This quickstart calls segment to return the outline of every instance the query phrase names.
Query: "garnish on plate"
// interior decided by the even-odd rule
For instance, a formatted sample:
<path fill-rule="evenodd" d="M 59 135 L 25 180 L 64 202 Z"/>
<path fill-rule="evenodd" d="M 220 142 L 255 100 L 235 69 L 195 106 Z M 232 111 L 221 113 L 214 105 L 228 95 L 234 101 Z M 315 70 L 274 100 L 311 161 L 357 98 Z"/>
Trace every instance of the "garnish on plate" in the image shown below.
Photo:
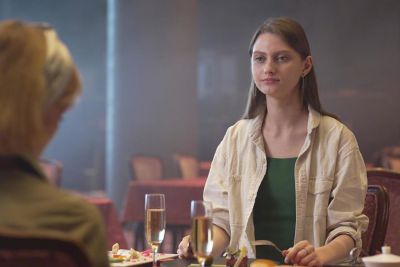
<path fill-rule="evenodd" d="M 138 259 L 142 257 L 141 253 L 140 252 L 135 250 L 136 249 L 131 248 L 130 251 L 130 258 L 131 260 L 136 259 Z"/>
<path fill-rule="evenodd" d="M 135 262 L 144 260 L 145 257 L 146 256 L 132 248 L 129 250 L 124 249 L 120 249 L 119 245 L 120 244 L 116 243 L 112 246 L 112 250 L 109 253 L 109 261 L 112 263 L 123 262 L 130 261 Z"/>
<path fill-rule="evenodd" d="M 124 262 L 126 259 L 126 257 L 122 255 L 115 254 L 111 254 L 113 255 L 109 256 L 109 260 L 111 263 L 115 263 Z"/>
<path fill-rule="evenodd" d="M 115 243 L 112 247 L 111 251 L 113 255 L 114 254 L 118 254 L 118 253 L 120 246 L 119 248 L 119 243 Z"/>
<path fill-rule="evenodd" d="M 247 267 L 248 263 L 247 251 L 246 247 L 242 247 L 241 249 L 237 250 L 234 249 L 230 247 L 229 246 L 223 256 L 225 257 L 226 265 L 226 266 L 231 267 Z"/>

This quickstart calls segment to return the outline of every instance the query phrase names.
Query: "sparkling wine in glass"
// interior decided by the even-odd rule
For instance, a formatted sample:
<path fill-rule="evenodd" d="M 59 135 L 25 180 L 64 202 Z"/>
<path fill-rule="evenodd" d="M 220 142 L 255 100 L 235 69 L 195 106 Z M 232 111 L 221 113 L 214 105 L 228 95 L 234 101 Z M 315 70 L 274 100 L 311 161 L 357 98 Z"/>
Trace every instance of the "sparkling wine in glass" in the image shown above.
<path fill-rule="evenodd" d="M 156 266 L 157 253 L 160 246 L 164 238 L 166 225 L 165 202 L 165 198 L 164 194 L 145 194 L 145 233 L 146 239 L 148 243 L 151 247 L 153 254 L 153 266 Z"/>
<path fill-rule="evenodd" d="M 191 216 L 192 220 L 191 239 L 191 243 L 194 254 L 197 258 L 198 261 L 201 266 L 205 266 L 206 258 L 211 254 L 213 246 L 212 218 L 212 206 L 211 202 L 201 201 L 197 201 L 193 200 L 191 203 Z"/>

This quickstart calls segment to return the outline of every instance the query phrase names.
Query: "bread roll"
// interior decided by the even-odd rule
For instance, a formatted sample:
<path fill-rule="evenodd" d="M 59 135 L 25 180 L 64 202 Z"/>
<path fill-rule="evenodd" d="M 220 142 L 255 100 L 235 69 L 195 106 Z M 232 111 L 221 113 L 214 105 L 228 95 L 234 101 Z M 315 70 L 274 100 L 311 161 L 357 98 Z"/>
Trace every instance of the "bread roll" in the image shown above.
<path fill-rule="evenodd" d="M 257 259 L 251 263 L 250 266 L 251 267 L 270 267 L 277 266 L 275 262 L 267 259 Z"/>

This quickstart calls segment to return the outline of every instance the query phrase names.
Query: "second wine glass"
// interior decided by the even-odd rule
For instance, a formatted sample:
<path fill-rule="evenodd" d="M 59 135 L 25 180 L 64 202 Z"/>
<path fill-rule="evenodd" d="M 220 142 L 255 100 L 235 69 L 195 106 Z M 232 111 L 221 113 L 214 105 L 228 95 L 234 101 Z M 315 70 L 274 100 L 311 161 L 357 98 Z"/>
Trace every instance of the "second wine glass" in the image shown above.
<path fill-rule="evenodd" d="M 212 218 L 212 206 L 211 202 L 203 201 L 199 201 L 193 200 L 191 203 L 191 215 L 192 221 L 191 242 L 193 251 L 198 261 L 201 266 L 205 266 L 207 256 L 211 255 L 213 244 Z"/>
<path fill-rule="evenodd" d="M 164 194 L 145 194 L 145 233 L 146 239 L 148 243 L 151 247 L 153 254 L 153 266 L 157 266 L 156 263 L 158 249 L 162 242 L 164 238 L 166 225 L 165 202 L 165 198 Z"/>

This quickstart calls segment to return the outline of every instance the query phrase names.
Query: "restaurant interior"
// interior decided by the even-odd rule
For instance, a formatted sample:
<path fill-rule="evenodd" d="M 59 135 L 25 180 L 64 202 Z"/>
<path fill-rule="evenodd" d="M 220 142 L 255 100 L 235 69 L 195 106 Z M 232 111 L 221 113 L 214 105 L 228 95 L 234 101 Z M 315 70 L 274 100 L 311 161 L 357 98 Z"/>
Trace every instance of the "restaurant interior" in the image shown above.
<path fill-rule="evenodd" d="M 226 129 L 240 118 L 244 111 L 250 80 L 248 45 L 255 28 L 268 17 L 289 16 L 299 21 L 307 31 L 318 79 L 321 102 L 325 109 L 335 114 L 354 132 L 368 168 L 386 168 L 395 176 L 400 170 L 400 67 L 400 1 L 394 0 L 306 0 L 255 0 L 251 1 L 229 0 L 214 1 L 210 0 L 73 0 L 65 1 L 43 0 L 32 1 L 16 0 L 0 0 L 0 19 L 18 18 L 23 20 L 47 22 L 57 29 L 61 39 L 68 45 L 80 71 L 83 82 L 83 93 L 77 105 L 66 114 L 58 133 L 43 155 L 42 166 L 54 185 L 81 194 L 100 208 L 107 227 L 110 247 L 115 241 L 127 247 L 145 248 L 142 240 L 144 193 L 162 191 L 166 194 L 168 231 L 163 251 L 175 252 L 177 244 L 190 225 L 189 199 L 201 198 L 205 181 L 215 150 L 225 133 Z M 400 199 L 388 189 L 392 207 L 399 203 Z M 400 241 L 396 241 L 397 248 L 391 249 L 400 255 Z M 389 219 L 389 231 L 396 224 Z M 185 204 L 177 209 L 176 202 Z M 147 159 L 152 167 L 146 169 Z M 152 180 L 163 181 L 154 185 Z M 141 185 L 132 182 L 144 181 Z"/>

